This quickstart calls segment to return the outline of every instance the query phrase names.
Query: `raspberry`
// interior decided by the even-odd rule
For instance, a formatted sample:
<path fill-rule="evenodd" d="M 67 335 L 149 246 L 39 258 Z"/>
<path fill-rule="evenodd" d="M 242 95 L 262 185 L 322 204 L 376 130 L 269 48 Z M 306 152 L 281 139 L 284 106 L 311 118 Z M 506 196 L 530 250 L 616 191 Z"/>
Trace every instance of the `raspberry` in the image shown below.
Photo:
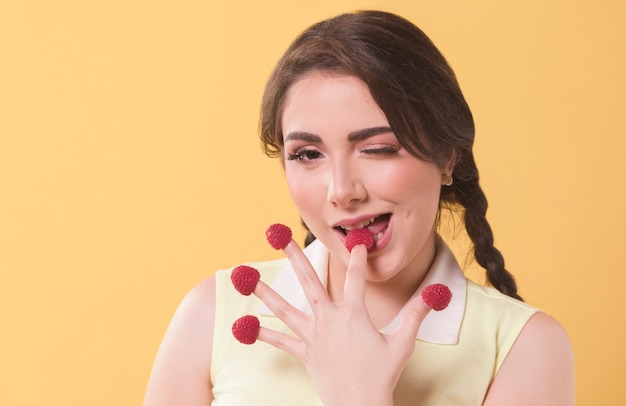
<path fill-rule="evenodd" d="M 271 225 L 266 231 L 266 237 L 268 242 L 274 249 L 279 250 L 285 248 L 292 238 L 292 232 L 290 228 L 282 224 L 277 223 Z"/>
<path fill-rule="evenodd" d="M 374 245 L 374 239 L 372 233 L 368 229 L 364 228 L 358 228 L 349 231 L 344 241 L 344 244 L 350 253 L 356 245 L 364 244 L 368 250 Z"/>
<path fill-rule="evenodd" d="M 244 344 L 253 344 L 256 340 L 258 336 L 260 325 L 259 319 L 255 316 L 251 315 L 247 315 L 242 317 L 241 317 L 234 322 L 232 326 L 232 332 L 234 337 L 240 342 Z"/>
<path fill-rule="evenodd" d="M 440 311 L 446 308 L 450 302 L 452 294 L 449 288 L 445 285 L 437 283 L 428 286 L 424 288 L 421 294 L 426 304 L 434 310 L 436 311 Z"/>
<path fill-rule="evenodd" d="M 248 296 L 252 293 L 255 288 L 260 277 L 258 270 L 252 267 L 244 265 L 241 265 L 234 268 L 231 274 L 231 280 L 236 290 L 243 295 Z"/>

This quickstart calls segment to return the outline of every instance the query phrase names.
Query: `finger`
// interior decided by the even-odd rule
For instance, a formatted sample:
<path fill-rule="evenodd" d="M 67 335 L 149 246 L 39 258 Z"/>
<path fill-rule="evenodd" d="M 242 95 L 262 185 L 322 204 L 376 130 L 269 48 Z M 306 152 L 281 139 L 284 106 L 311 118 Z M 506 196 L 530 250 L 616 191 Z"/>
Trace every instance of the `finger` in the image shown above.
<path fill-rule="evenodd" d="M 304 327 L 309 318 L 307 314 L 294 307 L 290 304 L 281 296 L 263 281 L 259 280 L 253 292 L 273 313 L 277 317 L 299 336 L 301 336 L 304 332 Z"/>
<path fill-rule="evenodd" d="M 391 335 L 404 343 L 410 344 L 410 351 L 412 351 L 417 333 L 422 323 L 431 310 L 431 309 L 424 301 L 420 294 L 419 296 L 418 296 L 407 303 L 403 316 L 399 325 L 390 335 Z"/>
<path fill-rule="evenodd" d="M 321 304 L 325 304 L 330 302 L 326 289 L 320 280 L 308 259 L 295 241 L 292 239 L 283 250 L 290 262 L 302 287 L 306 297 L 315 315 Z"/>
<path fill-rule="evenodd" d="M 257 340 L 265 342 L 288 353 L 300 361 L 304 361 L 305 349 L 303 341 L 296 337 L 270 329 L 261 326 L 258 335 Z"/>
<path fill-rule="evenodd" d="M 362 243 L 352 248 L 350 256 L 350 260 L 346 274 L 346 278 L 344 288 L 343 302 L 345 303 L 364 306 L 365 288 L 365 276 L 367 268 L 367 248 Z"/>

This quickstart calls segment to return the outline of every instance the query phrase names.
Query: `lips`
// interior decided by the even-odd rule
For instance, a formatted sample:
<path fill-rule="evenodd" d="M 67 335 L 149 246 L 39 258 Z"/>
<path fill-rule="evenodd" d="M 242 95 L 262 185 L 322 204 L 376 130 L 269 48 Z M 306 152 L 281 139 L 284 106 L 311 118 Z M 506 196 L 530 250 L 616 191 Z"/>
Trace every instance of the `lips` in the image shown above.
<path fill-rule="evenodd" d="M 347 233 L 348 232 L 354 229 L 360 228 L 364 228 L 366 227 L 375 221 L 377 217 L 371 217 L 369 219 L 355 223 L 350 225 L 340 226 L 338 227 L 340 228 Z"/>
<path fill-rule="evenodd" d="M 368 218 L 356 222 L 343 224 L 336 227 L 335 228 L 341 232 L 345 236 L 351 230 L 359 228 L 367 228 L 371 232 L 374 237 L 375 243 L 382 238 L 384 234 L 388 227 L 391 217 L 391 213 L 386 213 L 384 214 Z"/>

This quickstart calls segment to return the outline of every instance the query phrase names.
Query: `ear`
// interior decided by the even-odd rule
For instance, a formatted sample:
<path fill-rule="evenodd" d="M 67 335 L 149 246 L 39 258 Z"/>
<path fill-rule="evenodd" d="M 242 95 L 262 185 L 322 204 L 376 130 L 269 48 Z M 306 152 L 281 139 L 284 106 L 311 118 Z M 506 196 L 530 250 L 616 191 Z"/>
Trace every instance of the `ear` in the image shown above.
<path fill-rule="evenodd" d="M 454 170 L 457 160 L 457 151 L 456 149 L 452 149 L 447 160 L 444 163 L 442 170 L 443 173 L 449 176 L 451 176 Z"/>

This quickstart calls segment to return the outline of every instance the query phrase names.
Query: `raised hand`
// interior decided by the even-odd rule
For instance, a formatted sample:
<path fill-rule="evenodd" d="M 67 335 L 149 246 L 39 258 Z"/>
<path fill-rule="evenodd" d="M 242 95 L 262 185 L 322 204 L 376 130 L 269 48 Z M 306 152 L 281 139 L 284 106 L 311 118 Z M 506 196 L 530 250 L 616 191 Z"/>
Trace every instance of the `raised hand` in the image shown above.
<path fill-rule="evenodd" d="M 392 405 L 393 390 L 406 363 L 414 349 L 417 330 L 431 308 L 419 296 L 409 302 L 401 322 L 393 332 L 384 334 L 377 330 L 371 322 L 365 304 L 365 277 L 367 262 L 367 248 L 362 243 L 353 246 L 347 271 L 343 298 L 340 303 L 333 302 L 305 255 L 296 242 L 289 236 L 289 242 L 279 244 L 288 258 L 300 282 L 312 310 L 310 315 L 293 307 L 260 279 L 252 291 L 279 318 L 295 333 L 296 337 L 253 324 L 258 330 L 257 338 L 285 351 L 304 363 L 321 399 L 326 406 L 337 405 L 345 406 L 354 405 Z M 250 332 L 246 331 L 247 338 Z"/>

